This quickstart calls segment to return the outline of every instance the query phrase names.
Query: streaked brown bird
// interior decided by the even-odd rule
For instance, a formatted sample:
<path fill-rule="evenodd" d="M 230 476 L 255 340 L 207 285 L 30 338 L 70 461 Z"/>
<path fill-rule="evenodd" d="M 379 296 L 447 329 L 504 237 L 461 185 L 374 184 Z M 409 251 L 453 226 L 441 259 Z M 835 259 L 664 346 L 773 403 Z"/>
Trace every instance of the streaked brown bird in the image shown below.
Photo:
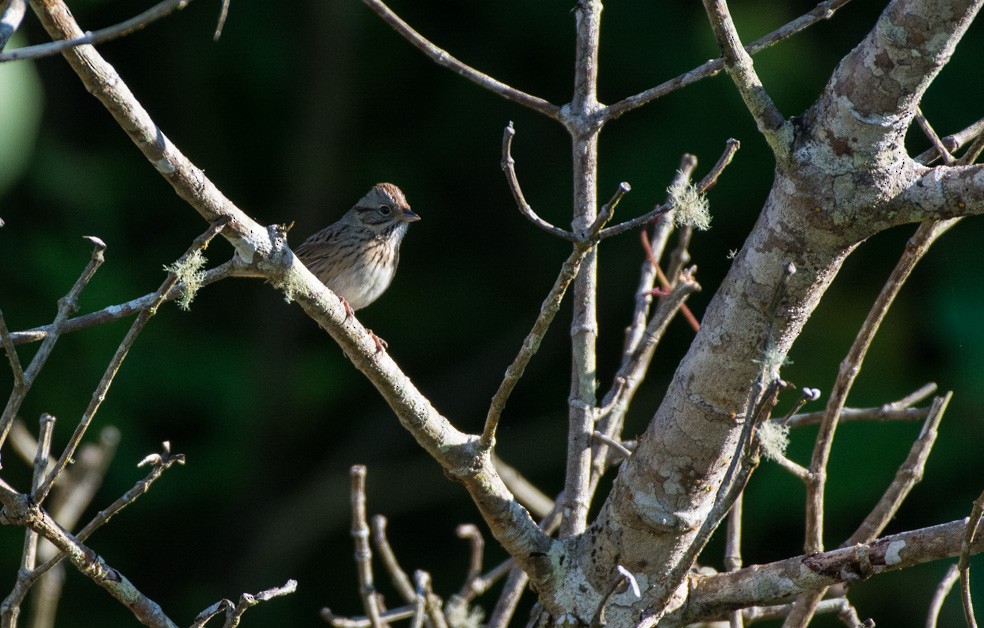
<path fill-rule="evenodd" d="M 392 183 L 378 183 L 336 222 L 309 237 L 294 250 L 299 259 L 330 289 L 345 301 L 353 311 L 367 306 L 380 297 L 393 280 L 399 260 L 399 249 L 410 223 L 421 219 L 411 209 L 402 191 Z"/>

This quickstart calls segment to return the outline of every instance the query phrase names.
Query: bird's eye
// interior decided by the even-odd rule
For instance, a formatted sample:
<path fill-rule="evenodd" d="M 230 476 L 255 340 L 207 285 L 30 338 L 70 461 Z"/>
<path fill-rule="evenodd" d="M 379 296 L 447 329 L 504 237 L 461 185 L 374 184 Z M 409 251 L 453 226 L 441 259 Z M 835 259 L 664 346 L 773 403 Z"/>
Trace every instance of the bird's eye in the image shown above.
<path fill-rule="evenodd" d="M 379 206 L 378 210 L 381 214 L 385 216 L 389 216 L 392 212 L 392 208 L 388 205 L 384 204 Z"/>

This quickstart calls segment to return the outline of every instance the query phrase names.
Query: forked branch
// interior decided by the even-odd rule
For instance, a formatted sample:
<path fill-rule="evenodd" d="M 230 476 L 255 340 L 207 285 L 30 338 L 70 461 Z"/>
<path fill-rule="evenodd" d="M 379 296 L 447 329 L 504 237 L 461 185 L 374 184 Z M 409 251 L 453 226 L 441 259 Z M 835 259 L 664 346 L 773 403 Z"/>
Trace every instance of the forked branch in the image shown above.
<path fill-rule="evenodd" d="M 739 37 L 725 0 L 704 0 L 704 5 L 724 60 L 724 65 L 734 82 L 746 105 L 756 122 L 759 130 L 768 142 L 780 163 L 785 162 L 789 151 L 787 134 L 791 131 L 788 124 L 766 91 L 754 68 L 751 57 L 741 44 Z"/>

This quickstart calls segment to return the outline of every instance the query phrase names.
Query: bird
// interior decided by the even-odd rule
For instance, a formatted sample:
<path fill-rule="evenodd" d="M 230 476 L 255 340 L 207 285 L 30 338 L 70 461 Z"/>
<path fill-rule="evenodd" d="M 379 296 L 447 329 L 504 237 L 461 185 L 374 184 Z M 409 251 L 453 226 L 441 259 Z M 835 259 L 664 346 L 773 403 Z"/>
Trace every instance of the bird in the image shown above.
<path fill-rule="evenodd" d="M 320 281 L 342 300 L 348 314 L 365 307 L 376 301 L 391 284 L 399 261 L 400 246 L 410 223 L 420 220 L 420 216 L 412 211 L 402 191 L 393 183 L 378 183 L 336 222 L 310 236 L 295 249 L 294 253 Z"/>

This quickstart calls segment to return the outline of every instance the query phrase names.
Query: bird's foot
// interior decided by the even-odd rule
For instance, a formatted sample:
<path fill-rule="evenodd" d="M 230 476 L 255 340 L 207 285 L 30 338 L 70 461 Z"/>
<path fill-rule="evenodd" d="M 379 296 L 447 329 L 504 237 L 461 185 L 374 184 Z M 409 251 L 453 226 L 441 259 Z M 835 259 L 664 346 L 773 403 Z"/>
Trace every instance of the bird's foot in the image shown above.
<path fill-rule="evenodd" d="M 367 328 L 366 330 L 369 334 L 375 344 L 377 349 L 376 353 L 381 353 L 385 352 L 388 347 L 388 343 L 384 340 L 376 335 L 373 331 Z"/>
<path fill-rule="evenodd" d="M 339 295 L 336 295 L 343 306 L 345 310 L 346 316 L 343 322 L 349 318 L 354 316 L 354 310 L 351 306 L 346 299 Z"/>

